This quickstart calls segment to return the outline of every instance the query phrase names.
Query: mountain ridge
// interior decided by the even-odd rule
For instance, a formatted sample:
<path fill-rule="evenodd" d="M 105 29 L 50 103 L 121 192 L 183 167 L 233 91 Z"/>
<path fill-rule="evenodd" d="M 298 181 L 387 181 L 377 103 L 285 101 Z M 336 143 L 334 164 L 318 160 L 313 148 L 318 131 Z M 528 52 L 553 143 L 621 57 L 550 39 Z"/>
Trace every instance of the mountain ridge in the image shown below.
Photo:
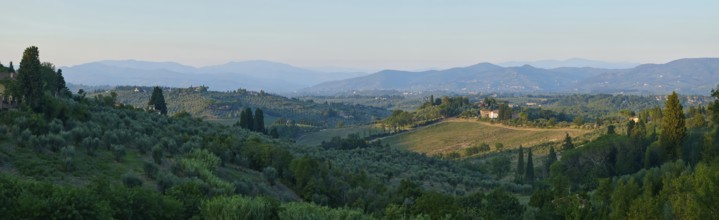
<path fill-rule="evenodd" d="M 67 81 L 71 83 L 93 86 L 100 85 L 124 85 L 186 87 L 194 85 L 204 85 L 209 86 L 211 90 L 222 91 L 235 90 L 240 88 L 254 90 L 264 90 L 276 92 L 291 92 L 326 81 L 344 79 L 364 75 L 366 73 L 350 72 L 323 72 L 310 70 L 282 63 L 262 60 L 240 61 L 230 62 L 223 64 L 198 67 L 189 66 L 175 62 L 162 62 L 144 61 L 128 59 L 129 60 L 103 60 L 67 67 L 61 67 Z"/>
<path fill-rule="evenodd" d="M 610 69 L 583 67 L 538 68 L 531 65 L 504 67 L 488 63 L 480 63 L 465 67 L 459 67 L 436 71 L 413 72 L 405 71 L 382 71 L 365 76 L 342 80 L 326 82 L 301 90 L 305 93 L 345 92 L 355 90 L 406 90 L 410 91 L 435 90 L 461 92 L 494 92 L 525 93 L 542 92 L 617 93 L 664 94 L 674 91 L 691 94 L 705 94 L 716 86 L 713 82 L 719 82 L 719 58 L 684 58 L 661 64 L 645 64 L 627 69 Z"/>

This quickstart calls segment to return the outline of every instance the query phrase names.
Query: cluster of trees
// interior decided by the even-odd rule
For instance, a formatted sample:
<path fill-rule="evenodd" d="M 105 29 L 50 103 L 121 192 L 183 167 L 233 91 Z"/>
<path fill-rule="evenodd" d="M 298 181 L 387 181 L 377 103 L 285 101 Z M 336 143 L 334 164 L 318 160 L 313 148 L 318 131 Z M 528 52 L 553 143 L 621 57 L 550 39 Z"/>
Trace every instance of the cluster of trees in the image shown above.
<path fill-rule="evenodd" d="M 415 112 L 408 112 L 401 110 L 394 110 L 390 116 L 389 116 L 381 122 L 384 125 L 389 126 L 392 131 L 398 131 L 405 127 L 414 127 L 429 124 L 437 121 L 443 118 L 456 116 L 470 108 L 469 99 L 466 97 L 451 97 L 445 96 L 441 98 L 434 99 L 431 95 L 430 100 L 421 105 Z"/>
<path fill-rule="evenodd" d="M 613 219 L 636 218 L 659 219 L 709 219 L 717 210 L 713 205 L 719 193 L 719 168 L 717 168 L 719 143 L 717 137 L 719 123 L 711 123 L 711 127 L 696 127 L 687 129 L 683 108 L 676 93 L 668 96 L 662 111 L 657 111 L 653 108 L 639 114 L 640 122 L 630 121 L 626 123 L 625 136 L 611 131 L 606 135 L 581 147 L 562 151 L 561 161 L 551 162 L 550 177 L 538 183 L 528 205 L 538 208 L 537 217 L 544 218 L 603 218 L 608 217 Z M 713 89 L 712 94 L 716 99 L 710 106 L 712 122 L 719 122 L 719 92 Z M 643 122 L 648 118 L 654 118 L 649 121 L 661 130 L 659 134 L 647 131 L 648 125 Z M 702 111 L 694 110 L 695 115 Z"/>
<path fill-rule="evenodd" d="M 532 148 L 528 148 L 527 155 L 526 164 L 525 166 L 524 152 L 524 148 L 520 145 L 518 151 L 517 168 L 515 169 L 516 173 L 515 178 L 515 182 L 532 184 L 535 180 L 535 173 L 534 175 L 535 168 L 533 160 Z M 552 150 L 553 152 L 553 147 Z M 556 156 L 555 159 L 556 161 Z"/>
<path fill-rule="evenodd" d="M 267 133 L 267 130 L 265 129 L 264 114 L 260 108 L 256 108 L 253 115 L 252 108 L 247 108 L 241 112 L 240 120 L 236 124 L 236 126 L 252 131 L 263 133 Z M 274 132 L 276 133 L 276 129 Z"/>
<path fill-rule="evenodd" d="M 62 70 L 56 70 L 55 66 L 51 63 L 40 61 L 38 48 L 33 46 L 25 50 L 17 73 L 16 80 L 7 80 L 3 83 L 6 89 L 6 93 L 18 99 L 22 107 L 31 109 L 35 112 L 42 112 L 54 114 L 63 114 L 63 109 L 59 109 L 57 105 L 53 103 L 53 97 L 69 97 L 71 94 L 67 88 L 62 74 Z M 7 71 L 14 71 L 13 67 L 9 67 Z"/>

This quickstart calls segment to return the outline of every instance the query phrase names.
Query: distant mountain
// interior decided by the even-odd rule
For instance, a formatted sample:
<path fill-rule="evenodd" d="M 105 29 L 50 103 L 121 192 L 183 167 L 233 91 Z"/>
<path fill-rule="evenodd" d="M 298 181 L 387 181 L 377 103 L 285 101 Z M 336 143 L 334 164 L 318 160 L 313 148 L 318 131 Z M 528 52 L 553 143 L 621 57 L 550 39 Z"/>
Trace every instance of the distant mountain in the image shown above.
<path fill-rule="evenodd" d="M 499 63 L 500 66 L 509 67 L 518 66 L 529 65 L 540 68 L 549 68 L 572 67 L 589 67 L 593 68 L 616 69 L 625 69 L 635 67 L 641 64 L 636 63 L 624 62 L 610 62 L 591 60 L 579 58 L 572 58 L 565 60 L 551 60 L 529 61 L 516 61 Z"/>
<path fill-rule="evenodd" d="M 618 71 L 612 71 L 585 79 L 577 84 L 577 88 L 582 91 L 589 92 L 616 92 L 635 93 L 664 94 L 674 91 L 685 94 L 707 94 L 719 84 L 719 58 L 693 58 L 676 60 L 665 64 L 646 64 L 630 69 Z"/>
<path fill-rule="evenodd" d="M 350 72 L 323 72 L 304 69 L 281 63 L 265 61 L 255 61 L 233 62 L 225 64 L 198 68 L 171 62 L 155 62 L 131 60 L 113 60 L 88 63 L 70 67 L 62 67 L 64 76 L 68 82 L 92 86 L 97 85 L 127 85 L 185 87 L 201 85 L 209 86 L 211 90 L 223 91 L 241 88 L 253 90 L 263 90 L 275 92 L 290 92 L 326 81 L 345 79 L 365 75 L 364 73 Z"/>
<path fill-rule="evenodd" d="M 304 90 L 306 92 L 316 92 L 350 90 L 437 90 L 462 91 L 468 92 L 475 91 L 523 91 L 527 92 L 536 91 L 557 91 L 558 85 L 571 83 L 573 77 L 566 77 L 564 73 L 537 68 L 527 65 L 519 67 L 512 67 L 506 68 L 488 63 L 481 63 L 472 66 L 442 70 L 434 70 L 419 72 L 414 72 L 390 70 L 381 71 L 371 75 L 350 79 L 323 83 Z"/>
<path fill-rule="evenodd" d="M 719 83 L 719 58 L 698 58 L 677 60 L 666 64 L 648 64 L 629 69 L 607 69 L 583 67 L 566 67 L 547 69 L 538 68 L 528 65 L 509 67 L 503 67 L 488 63 L 481 63 L 476 65 L 437 71 L 429 71 L 415 72 L 388 70 L 378 72 L 370 75 L 349 79 L 327 82 L 302 90 L 305 93 L 317 93 L 340 92 L 363 90 L 393 90 L 418 91 L 437 90 L 459 92 L 516 92 L 520 93 L 543 92 L 583 92 L 657 94 L 665 94 L 675 90 L 685 94 L 706 94 Z"/>

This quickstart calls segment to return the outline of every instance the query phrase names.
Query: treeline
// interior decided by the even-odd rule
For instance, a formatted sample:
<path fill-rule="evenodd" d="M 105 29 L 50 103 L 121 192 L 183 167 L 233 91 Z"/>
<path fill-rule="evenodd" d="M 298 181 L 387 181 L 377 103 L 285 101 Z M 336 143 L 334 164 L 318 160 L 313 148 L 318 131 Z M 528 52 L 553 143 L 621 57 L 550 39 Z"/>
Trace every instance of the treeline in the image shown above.
<path fill-rule="evenodd" d="M 710 127 L 695 126 L 687 130 L 686 117 L 677 94 L 671 94 L 668 98 L 662 111 L 649 110 L 639 114 L 645 121 L 649 114 L 655 120 L 649 120 L 660 131 L 648 130 L 642 118 L 637 124 L 633 121 L 627 122 L 623 134 L 618 134 L 613 126 L 607 126 L 607 135 L 580 147 L 561 152 L 561 160 L 550 165 L 548 178 L 537 183 L 529 205 L 538 209 L 536 216 L 540 218 L 578 218 L 583 219 L 606 218 L 617 219 L 636 218 L 659 219 L 709 219 L 717 211 L 714 204 L 719 196 L 719 170 L 716 165 L 719 152 L 719 134 L 719 101 L 714 101 L 709 108 L 712 122 Z M 715 98 L 719 98 L 719 92 L 715 90 L 711 92 Z M 702 110 L 692 110 L 693 114 L 698 114 Z"/>
<path fill-rule="evenodd" d="M 452 117 L 456 116 L 463 112 L 470 107 L 469 99 L 465 97 L 451 97 L 445 96 L 441 98 L 434 99 L 434 97 L 430 96 L 429 100 L 423 104 L 414 112 L 408 112 L 401 110 L 394 110 L 390 116 L 380 122 L 384 126 L 390 130 L 395 132 L 407 127 L 414 127 L 429 124 L 437 121 L 443 118 Z"/>

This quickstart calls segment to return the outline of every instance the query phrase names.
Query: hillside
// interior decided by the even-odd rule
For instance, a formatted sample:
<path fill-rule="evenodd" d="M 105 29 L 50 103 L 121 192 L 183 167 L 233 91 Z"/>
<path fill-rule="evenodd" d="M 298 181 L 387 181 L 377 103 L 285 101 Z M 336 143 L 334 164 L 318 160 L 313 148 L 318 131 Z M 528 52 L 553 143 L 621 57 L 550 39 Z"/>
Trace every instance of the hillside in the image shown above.
<path fill-rule="evenodd" d="M 663 64 L 647 64 L 628 69 L 612 69 L 567 67 L 548 69 L 536 68 L 528 65 L 511 67 L 502 67 L 487 63 L 482 63 L 472 66 L 433 71 L 414 72 L 387 70 L 360 77 L 323 83 L 301 91 L 308 93 L 333 92 L 360 90 L 392 90 L 415 91 L 442 90 L 466 93 L 492 92 L 527 93 L 539 92 L 548 93 L 580 92 L 585 93 L 625 93 L 648 94 L 664 94 L 676 91 L 686 94 L 706 94 L 719 79 L 719 58 L 695 58 L 678 60 Z"/>
<path fill-rule="evenodd" d="M 495 144 L 500 143 L 504 145 L 504 149 L 514 149 L 520 145 L 529 146 L 549 142 L 558 142 L 562 140 L 567 133 L 572 137 L 576 137 L 581 136 L 590 132 L 589 130 L 575 129 L 550 129 L 528 128 L 518 128 L 466 119 L 451 119 L 442 122 L 384 138 L 381 139 L 382 142 L 397 147 L 431 155 L 456 151 L 460 151 L 471 146 L 476 146 L 485 143 L 491 146 L 492 151 L 496 151 Z"/>

